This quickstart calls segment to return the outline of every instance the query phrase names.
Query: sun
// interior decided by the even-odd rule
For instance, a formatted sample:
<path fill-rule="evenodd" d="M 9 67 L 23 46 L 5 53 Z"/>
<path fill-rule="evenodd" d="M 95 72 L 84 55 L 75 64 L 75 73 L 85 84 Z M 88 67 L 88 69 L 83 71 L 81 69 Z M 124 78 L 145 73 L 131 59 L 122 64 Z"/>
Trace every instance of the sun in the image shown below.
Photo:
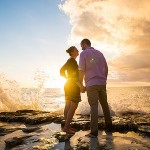
<path fill-rule="evenodd" d="M 64 85 L 66 81 L 66 79 L 62 77 L 55 77 L 57 78 L 49 79 L 47 81 L 45 87 L 48 88 L 58 88 L 63 89 L 64 87 Z"/>

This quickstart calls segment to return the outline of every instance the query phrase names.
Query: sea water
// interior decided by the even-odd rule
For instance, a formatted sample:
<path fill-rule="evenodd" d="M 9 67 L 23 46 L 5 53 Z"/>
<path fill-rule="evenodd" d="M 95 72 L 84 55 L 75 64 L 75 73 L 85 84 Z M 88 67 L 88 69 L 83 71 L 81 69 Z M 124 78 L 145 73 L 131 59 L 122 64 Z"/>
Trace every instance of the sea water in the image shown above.
<path fill-rule="evenodd" d="M 150 113 L 150 87 L 108 87 L 107 90 L 108 102 L 111 114 L 112 115 L 113 115 L 126 112 L 143 113 Z M 59 89 L 48 89 L 45 94 L 45 101 L 44 106 L 45 110 L 52 110 L 63 109 L 64 107 L 64 101 L 65 103 L 64 97 L 63 90 Z M 82 101 L 80 102 L 77 110 L 76 113 L 83 114 L 85 115 L 90 114 L 90 106 L 89 106 L 86 93 L 82 93 L 81 95 Z M 103 112 L 101 107 L 99 104 L 99 115 L 103 115 Z"/>
<path fill-rule="evenodd" d="M 40 89 L 32 89 L 28 88 L 30 89 L 21 89 L 14 91 L 4 90 L 0 89 L 0 112 L 5 111 L 14 111 L 22 109 L 31 109 L 45 111 L 50 111 L 50 112 L 64 109 L 65 102 L 63 89 L 52 88 Z M 147 86 L 143 87 L 145 86 L 141 87 L 107 87 L 107 92 L 109 108 L 110 108 L 111 115 L 114 115 L 126 112 L 141 113 L 150 113 L 150 87 Z M 85 115 L 90 114 L 90 106 L 89 106 L 86 93 L 82 93 L 81 96 L 82 100 L 79 104 L 78 109 L 77 107 L 76 113 Z M 103 112 L 100 105 L 99 106 L 99 115 L 103 115 Z"/>

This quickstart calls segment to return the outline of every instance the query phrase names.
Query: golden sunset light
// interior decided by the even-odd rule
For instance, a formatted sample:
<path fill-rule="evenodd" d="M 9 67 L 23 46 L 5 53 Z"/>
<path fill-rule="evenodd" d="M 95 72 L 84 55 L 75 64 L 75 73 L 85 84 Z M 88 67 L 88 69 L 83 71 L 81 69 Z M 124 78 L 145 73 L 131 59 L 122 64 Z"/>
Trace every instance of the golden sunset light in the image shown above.
<path fill-rule="evenodd" d="M 59 88 L 63 89 L 64 85 L 66 81 L 67 80 L 61 77 L 59 77 L 55 79 L 48 79 L 46 83 L 45 82 L 45 87 L 48 88 Z"/>
<path fill-rule="evenodd" d="M 150 63 L 150 0 L 0 0 L 0 150 L 8 150 L 12 149 L 19 150 L 77 150 L 88 149 L 99 150 L 103 149 L 118 150 L 150 150 Z"/>
<path fill-rule="evenodd" d="M 13 25 L 9 20 L 9 15 L 8 20 L 9 28 L 5 24 L 5 17 L 1 15 L 2 21 L 1 26 L 3 30 L 0 32 L 3 36 L 0 48 L 1 50 L 1 68 L 0 72 L 6 74 L 9 79 L 13 79 L 20 83 L 21 87 L 32 87 L 33 85 L 34 74 L 37 69 L 46 70 L 45 72 L 50 72 L 54 75 L 49 79 L 51 83 L 47 82 L 47 86 L 54 85 L 55 87 L 59 85 L 58 81 L 54 83 L 53 79 L 55 75 L 55 80 L 59 80 L 59 70 L 61 66 L 65 62 L 68 57 L 65 51 L 69 46 L 74 45 L 78 48 L 80 54 L 81 51 L 80 42 L 82 38 L 88 38 L 92 41 L 92 46 L 101 51 L 106 58 L 109 66 L 108 84 L 114 85 L 123 82 L 128 85 L 128 83 L 139 82 L 144 85 L 150 85 L 150 80 L 149 76 L 150 72 L 150 60 L 149 62 L 150 54 L 150 43 L 149 45 L 150 37 L 150 31 L 149 27 L 150 15 L 149 0 L 121 0 L 104 0 L 100 1 L 94 0 L 64 0 L 54 4 L 55 8 L 51 8 L 48 13 L 44 11 L 44 5 L 41 6 L 37 5 L 31 14 L 27 14 L 25 19 L 21 18 L 24 13 L 18 6 L 19 13 L 15 12 L 15 9 L 10 9 L 6 14 L 10 15 L 10 18 L 17 17 Z M 34 12 L 37 8 L 41 10 L 43 14 L 35 13 Z M 9 7 L 16 7 L 13 3 L 8 6 Z M 30 24 L 25 26 L 25 21 Z M 24 8 L 33 9 L 27 7 L 26 8 L 26 2 Z M 2 10 L 7 11 L 4 6 Z M 9 43 L 7 47 L 6 48 L 5 43 Z M 52 18 L 56 18 L 54 22 Z M 56 72 L 54 68 L 58 69 Z M 35 25 L 37 29 L 34 28 Z"/>
<path fill-rule="evenodd" d="M 150 30 L 149 26 L 150 16 L 150 9 L 148 0 L 139 1 L 135 0 L 129 1 L 131 0 L 106 0 L 102 1 L 92 0 L 82 0 L 78 1 L 74 0 L 66 0 L 63 4 L 59 5 L 60 9 L 69 17 L 72 27 L 70 37 L 70 43 L 78 43 L 84 37 L 88 37 L 92 42 L 94 47 L 98 49 L 103 52 L 108 61 L 109 67 L 109 72 L 108 81 L 111 84 L 118 84 L 122 82 L 127 85 L 131 83 L 137 82 L 144 85 L 150 85 L 150 80 L 149 76 L 150 72 L 150 60 L 149 62 L 150 54 L 150 43 L 149 45 L 150 37 Z"/>

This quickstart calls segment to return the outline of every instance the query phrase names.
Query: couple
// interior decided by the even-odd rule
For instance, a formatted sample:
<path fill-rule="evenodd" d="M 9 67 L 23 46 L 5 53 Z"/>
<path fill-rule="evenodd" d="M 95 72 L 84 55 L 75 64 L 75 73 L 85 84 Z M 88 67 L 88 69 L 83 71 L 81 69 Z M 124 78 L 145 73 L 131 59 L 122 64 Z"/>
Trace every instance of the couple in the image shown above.
<path fill-rule="evenodd" d="M 73 46 L 69 48 L 66 52 L 69 53 L 70 57 L 60 70 L 60 75 L 66 78 L 67 80 L 64 87 L 65 97 L 65 106 L 64 113 L 65 125 L 63 130 L 67 133 L 69 134 L 73 134 L 75 133 L 75 129 L 73 129 L 70 125 L 76 109 L 78 106 L 78 104 L 81 100 L 80 92 L 85 92 L 85 89 L 87 92 L 87 96 L 91 111 L 91 122 L 90 126 L 91 132 L 86 136 L 91 137 L 97 137 L 98 135 L 98 103 L 99 101 L 101 105 L 103 110 L 105 120 L 106 128 L 111 130 L 112 124 L 109 108 L 107 102 L 106 83 L 108 72 L 108 68 L 107 63 L 102 53 L 92 47 L 91 48 L 91 43 L 89 39 L 83 39 L 81 42 L 81 47 L 83 51 L 81 52 L 79 60 L 79 67 L 76 61 L 76 57 L 79 55 L 78 52 L 77 48 Z M 84 79 L 86 88 L 83 85 L 83 77 Z"/>

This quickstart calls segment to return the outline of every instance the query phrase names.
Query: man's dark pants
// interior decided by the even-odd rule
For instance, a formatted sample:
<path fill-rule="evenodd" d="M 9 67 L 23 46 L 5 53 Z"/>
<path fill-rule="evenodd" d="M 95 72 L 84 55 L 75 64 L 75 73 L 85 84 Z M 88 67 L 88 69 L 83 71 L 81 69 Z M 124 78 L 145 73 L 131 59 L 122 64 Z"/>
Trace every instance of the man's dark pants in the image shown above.
<path fill-rule="evenodd" d="M 104 115 L 105 121 L 106 126 L 112 126 L 112 122 L 109 109 L 108 105 L 107 100 L 106 85 L 92 85 L 94 86 L 87 87 L 87 91 L 88 101 L 90 105 L 91 111 L 91 134 L 95 135 L 96 137 L 98 134 L 98 101 L 99 101 L 102 107 Z"/>

